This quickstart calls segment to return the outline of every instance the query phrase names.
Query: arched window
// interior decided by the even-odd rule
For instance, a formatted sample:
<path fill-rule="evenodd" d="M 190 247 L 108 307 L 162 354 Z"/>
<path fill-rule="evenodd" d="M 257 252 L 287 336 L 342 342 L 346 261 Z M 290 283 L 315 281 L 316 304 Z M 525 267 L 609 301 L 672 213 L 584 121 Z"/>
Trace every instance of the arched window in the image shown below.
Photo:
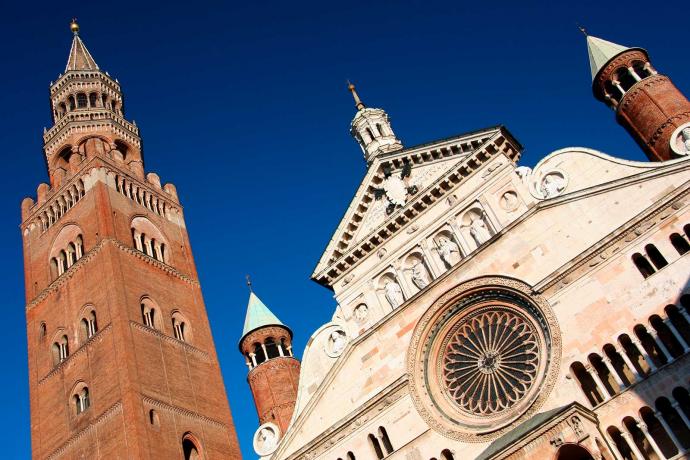
<path fill-rule="evenodd" d="M 642 407 L 639 412 L 643 422 L 647 425 L 647 430 L 658 446 L 666 459 L 670 459 L 679 453 L 679 446 L 676 446 L 663 426 L 657 418 L 654 411 L 648 407 Z"/>
<path fill-rule="evenodd" d="M 684 351 L 683 347 L 668 327 L 661 318 L 659 315 L 654 315 L 649 318 L 650 325 L 656 330 L 658 338 L 674 359 L 683 355 Z"/>
<path fill-rule="evenodd" d="M 611 396 L 613 396 L 619 392 L 620 388 L 615 379 L 611 374 L 608 368 L 599 355 L 593 353 L 588 356 L 588 359 L 594 372 L 596 372 L 606 391 Z"/>
<path fill-rule="evenodd" d="M 162 234 L 154 224 L 144 217 L 136 217 L 132 222 L 131 227 L 134 247 L 148 256 L 164 263 L 169 263 L 167 247 L 165 240 Z M 138 197 L 140 192 L 133 192 Z M 137 201 L 143 203 L 141 200 Z"/>
<path fill-rule="evenodd" d="M 97 333 L 98 329 L 96 318 L 96 314 L 94 310 L 92 310 L 87 313 L 87 315 L 81 319 L 81 330 L 82 336 L 87 340 L 93 337 Z"/>
<path fill-rule="evenodd" d="M 690 251 L 690 245 L 687 240 L 677 233 L 670 234 L 670 240 L 674 248 L 675 248 L 679 255 L 683 255 Z"/>
<path fill-rule="evenodd" d="M 644 278 L 648 278 L 650 276 L 655 273 L 655 270 L 647 259 L 639 253 L 635 253 L 632 257 L 632 260 Z"/>
<path fill-rule="evenodd" d="M 346 460 L 356 460 L 355 455 L 354 456 L 353 452 L 349 451 L 346 456 Z"/>
<path fill-rule="evenodd" d="M 624 352 L 638 373 L 642 376 L 648 376 L 651 372 L 651 368 L 643 355 L 644 349 L 640 349 L 627 334 L 623 334 L 618 337 L 618 340 Z"/>
<path fill-rule="evenodd" d="M 368 437 L 369 442 L 372 448 L 373 449 L 377 459 L 381 460 L 384 458 L 384 454 L 382 450 L 379 442 L 377 438 L 373 434 L 369 434 Z"/>
<path fill-rule="evenodd" d="M 267 360 L 266 355 L 263 348 L 261 344 L 255 342 L 254 347 L 254 352 L 257 365 L 262 363 L 266 361 Z"/>
<path fill-rule="evenodd" d="M 75 110 L 76 106 L 75 100 L 74 96 L 72 96 L 70 95 L 68 99 L 69 110 L 71 111 Z"/>
<path fill-rule="evenodd" d="M 44 340 L 47 332 L 47 326 L 45 322 L 43 321 L 42 321 L 39 326 L 39 340 Z"/>
<path fill-rule="evenodd" d="M 619 69 L 616 73 L 616 78 L 622 88 L 627 92 L 636 82 L 635 78 L 631 75 L 628 68 L 623 68 Z"/>
<path fill-rule="evenodd" d="M 612 440 L 621 456 L 625 460 L 641 460 L 636 458 L 632 450 L 622 435 L 620 430 L 614 426 L 610 426 L 607 430 L 608 435 Z"/>
<path fill-rule="evenodd" d="M 150 298 L 145 298 L 141 300 L 142 321 L 144 325 L 153 329 L 159 330 L 161 329 L 159 310 L 156 305 Z"/>
<path fill-rule="evenodd" d="M 90 397 L 88 387 L 81 385 L 77 387 L 78 389 L 73 396 L 73 399 L 75 406 L 77 416 L 87 410 L 90 406 Z"/>
<path fill-rule="evenodd" d="M 102 94 L 101 97 L 102 107 L 107 107 L 107 96 L 106 94 Z"/>
<path fill-rule="evenodd" d="M 156 427 L 160 426 L 160 421 L 159 417 L 157 413 L 154 409 L 150 409 L 149 412 L 149 420 L 150 424 Z"/>
<path fill-rule="evenodd" d="M 652 244 L 645 245 L 645 251 L 647 255 L 657 269 L 660 269 L 669 264 L 666 260 L 656 247 L 656 246 Z"/>
<path fill-rule="evenodd" d="M 67 359 L 69 355 L 69 348 L 67 335 L 63 335 L 57 340 L 53 344 L 52 349 L 53 361 L 56 365 Z"/>
<path fill-rule="evenodd" d="M 384 427 L 379 427 L 378 432 L 382 443 L 385 449 L 387 454 L 391 454 L 393 451 L 393 447 L 391 443 L 387 433 Z"/>
<path fill-rule="evenodd" d="M 643 61 L 634 61 L 632 65 L 633 71 L 637 74 L 640 79 L 643 79 L 651 75 L 651 74 Z"/>
<path fill-rule="evenodd" d="M 89 96 L 89 103 L 90 107 L 96 107 L 98 97 L 96 93 L 90 93 Z"/>
<path fill-rule="evenodd" d="M 441 453 L 441 460 L 454 460 L 454 457 L 452 453 L 449 449 L 444 449 Z"/>
<path fill-rule="evenodd" d="M 64 116 L 67 110 L 66 106 L 67 105 L 63 102 L 59 104 L 59 108 L 60 116 Z"/>
<path fill-rule="evenodd" d="M 80 108 L 86 108 L 88 104 L 87 101 L 87 97 L 85 93 L 78 93 L 77 96 L 77 107 Z"/>
<path fill-rule="evenodd" d="M 175 338 L 181 341 L 185 341 L 185 331 L 186 323 L 183 321 L 177 318 L 173 317 L 173 326 Z"/>
<path fill-rule="evenodd" d="M 630 386 L 636 379 L 634 374 L 616 348 L 610 344 L 604 344 L 603 350 L 610 362 L 613 368 L 625 387 Z"/>
<path fill-rule="evenodd" d="M 267 338 L 265 342 L 267 357 L 269 359 L 275 358 L 280 356 L 278 348 L 276 343 L 274 339 L 272 338 Z"/>
<path fill-rule="evenodd" d="M 604 401 L 604 395 L 601 394 L 594 380 L 582 363 L 576 361 L 571 366 L 571 371 L 583 392 L 592 406 L 593 407 Z"/>
<path fill-rule="evenodd" d="M 367 133 L 370 138 L 370 140 L 373 140 L 375 137 L 371 129 L 367 127 L 366 130 Z"/>
<path fill-rule="evenodd" d="M 203 458 L 201 454 L 201 449 L 198 442 L 192 435 L 188 434 L 183 437 L 182 445 L 183 455 L 184 460 L 200 460 Z"/>
<path fill-rule="evenodd" d="M 647 355 L 653 362 L 656 367 L 659 367 L 667 363 L 667 359 L 654 338 L 650 334 L 646 327 L 642 325 L 638 325 L 633 329 Z"/>
<path fill-rule="evenodd" d="M 660 422 L 664 422 L 665 428 L 670 431 L 669 436 L 675 439 L 681 445 L 675 445 L 680 449 L 686 450 L 686 449 L 690 448 L 690 427 L 686 426 L 683 420 L 676 409 L 667 398 L 661 397 L 656 400 L 655 404 L 657 411 L 656 415 Z"/>
<path fill-rule="evenodd" d="M 384 130 L 381 124 L 379 123 L 377 123 L 376 126 L 378 132 L 381 136 L 385 136 Z"/>
<path fill-rule="evenodd" d="M 583 447 L 579 445 L 573 444 L 565 444 L 557 450 L 556 460 L 594 460 L 591 454 Z"/>

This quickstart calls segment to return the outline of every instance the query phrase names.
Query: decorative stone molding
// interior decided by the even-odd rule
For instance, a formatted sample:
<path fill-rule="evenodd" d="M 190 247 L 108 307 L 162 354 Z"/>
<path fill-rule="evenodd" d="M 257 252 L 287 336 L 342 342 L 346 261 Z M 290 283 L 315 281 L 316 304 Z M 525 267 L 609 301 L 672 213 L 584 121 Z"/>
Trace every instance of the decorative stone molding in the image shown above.
<path fill-rule="evenodd" d="M 161 339 L 173 344 L 192 354 L 199 356 L 206 361 L 210 361 L 210 357 L 208 353 L 187 343 L 165 334 L 155 329 L 135 321 L 129 321 L 134 330 L 151 334 L 156 336 Z"/>
<path fill-rule="evenodd" d="M 329 449 L 357 431 L 395 403 L 408 393 L 407 378 L 404 376 L 380 392 L 371 400 L 362 407 L 355 409 L 338 423 L 333 425 L 299 450 L 289 456 L 285 460 L 311 460 L 321 456 Z M 278 457 L 282 454 L 281 450 L 286 444 L 285 440 L 294 435 L 298 431 L 292 425 L 277 452 Z"/>
<path fill-rule="evenodd" d="M 88 426 L 69 438 L 66 442 L 49 454 L 46 458 L 46 460 L 54 460 L 59 458 L 68 452 L 71 447 L 78 441 L 85 436 L 94 432 L 101 425 L 106 421 L 114 416 L 122 413 L 122 402 L 117 402 L 105 411 L 93 421 Z"/>
<path fill-rule="evenodd" d="M 101 342 L 104 337 L 112 331 L 112 323 L 109 323 L 107 326 L 100 330 L 77 349 L 64 360 L 54 367 L 51 371 L 38 381 L 38 385 L 40 386 L 53 376 L 60 372 L 70 363 L 74 361 L 75 357 L 84 353 L 87 349 L 92 347 L 97 342 Z"/>
<path fill-rule="evenodd" d="M 222 422 L 203 415 L 193 411 L 176 406 L 168 404 L 157 399 L 142 394 L 142 401 L 146 404 L 156 408 L 162 410 L 199 422 L 205 423 L 227 431 L 227 425 Z"/>
<path fill-rule="evenodd" d="M 430 427 L 449 438 L 470 442 L 485 442 L 496 438 L 510 430 L 535 413 L 545 401 L 554 385 L 559 370 L 561 357 L 561 336 L 556 317 L 546 299 L 534 293 L 529 285 L 517 280 L 503 277 L 481 277 L 461 284 L 442 295 L 424 314 L 416 325 L 408 351 L 407 364 L 411 396 L 417 411 Z M 508 405 L 499 412 L 473 416 L 463 413 L 451 403 L 441 386 L 441 381 L 431 381 L 436 372 L 431 369 L 443 365 L 445 341 L 439 346 L 449 327 L 454 331 L 456 318 L 462 320 L 467 312 L 484 309 L 489 312 L 502 306 L 520 313 L 534 323 L 530 328 L 541 338 L 535 338 L 538 342 L 539 365 L 527 392 L 512 404 Z M 487 370 L 496 361 L 502 359 L 498 356 L 487 364 Z"/>
<path fill-rule="evenodd" d="M 98 254 L 106 244 L 111 244 L 117 248 L 161 269 L 167 273 L 195 286 L 201 285 L 198 281 L 180 272 L 172 267 L 128 246 L 113 238 L 104 238 L 95 246 L 87 252 L 68 269 L 44 289 L 29 303 L 25 307 L 27 311 L 39 304 L 51 294 L 55 292 L 62 286 L 79 270 Z"/>
<path fill-rule="evenodd" d="M 681 192 L 670 195 L 649 207 L 637 217 L 612 232 L 607 239 L 593 245 L 585 252 L 571 261 L 564 270 L 560 270 L 553 276 L 547 278 L 535 286 L 537 292 L 559 291 L 572 282 L 580 278 L 593 269 L 618 253 L 631 242 L 653 227 L 660 223 L 688 204 L 687 196 L 690 192 L 689 183 L 677 188 Z"/>
<path fill-rule="evenodd" d="M 412 222 L 430 206 L 440 200 L 445 200 L 447 194 L 458 185 L 467 179 L 487 161 L 497 154 L 502 153 L 512 160 L 517 161 L 519 157 L 519 145 L 508 132 L 501 128 L 482 139 L 481 144 L 466 152 L 466 156 L 441 177 L 425 189 L 420 191 L 409 200 L 404 207 L 395 211 L 367 236 L 356 244 L 351 246 L 351 237 L 368 206 L 356 214 L 359 218 L 349 223 L 354 228 L 348 231 L 349 238 L 343 239 L 343 235 L 334 236 L 333 242 L 341 241 L 341 245 L 333 249 L 329 246 L 312 277 L 319 283 L 330 286 L 358 261 L 363 259 Z M 420 164 L 425 161 L 423 157 L 406 151 L 396 153 L 395 158 L 380 163 L 379 167 L 398 168 L 406 161 L 412 164 Z M 373 178 L 362 200 L 368 203 L 374 202 L 374 190 L 383 178 L 379 175 Z"/>

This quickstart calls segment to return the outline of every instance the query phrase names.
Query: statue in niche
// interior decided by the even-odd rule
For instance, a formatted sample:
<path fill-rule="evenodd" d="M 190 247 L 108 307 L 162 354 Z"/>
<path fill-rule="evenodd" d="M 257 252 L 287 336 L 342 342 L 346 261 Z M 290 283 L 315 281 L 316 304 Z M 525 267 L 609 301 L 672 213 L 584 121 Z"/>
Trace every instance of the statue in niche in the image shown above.
<path fill-rule="evenodd" d="M 355 320 L 361 323 L 362 322 L 367 318 L 368 314 L 368 308 L 366 304 L 361 304 L 355 308 L 354 313 Z"/>
<path fill-rule="evenodd" d="M 686 127 L 681 131 L 681 135 L 686 154 L 690 152 L 690 127 Z"/>
<path fill-rule="evenodd" d="M 347 343 L 347 338 L 345 332 L 339 329 L 331 332 L 328 343 L 328 354 L 333 357 L 336 357 L 341 355 Z"/>
<path fill-rule="evenodd" d="M 384 288 L 385 297 L 388 302 L 394 309 L 398 307 L 403 303 L 404 299 L 403 294 L 401 288 L 398 283 L 391 279 L 387 279 Z"/>
<path fill-rule="evenodd" d="M 411 269 L 411 278 L 416 287 L 421 290 L 428 286 L 429 282 L 426 269 L 423 264 L 421 260 L 417 260 L 414 264 Z"/>
<path fill-rule="evenodd" d="M 458 246 L 455 243 L 445 236 L 440 236 L 437 241 L 437 251 L 443 262 L 449 267 L 453 265 L 459 257 L 460 254 Z"/>
<path fill-rule="evenodd" d="M 477 212 L 470 213 L 470 225 L 469 223 L 470 230 L 470 234 L 475 241 L 478 247 L 490 239 L 492 235 L 491 234 L 487 226 L 483 214 L 484 214 L 483 210 L 481 215 Z"/>
<path fill-rule="evenodd" d="M 255 450 L 258 455 L 263 456 L 267 455 L 273 452 L 277 446 L 278 440 L 278 436 L 275 428 L 269 424 L 259 427 L 259 430 L 255 436 L 254 445 Z"/>
<path fill-rule="evenodd" d="M 551 198 L 556 196 L 565 189 L 565 180 L 563 176 L 559 173 L 550 173 L 545 175 L 541 183 L 541 192 L 544 198 Z"/>

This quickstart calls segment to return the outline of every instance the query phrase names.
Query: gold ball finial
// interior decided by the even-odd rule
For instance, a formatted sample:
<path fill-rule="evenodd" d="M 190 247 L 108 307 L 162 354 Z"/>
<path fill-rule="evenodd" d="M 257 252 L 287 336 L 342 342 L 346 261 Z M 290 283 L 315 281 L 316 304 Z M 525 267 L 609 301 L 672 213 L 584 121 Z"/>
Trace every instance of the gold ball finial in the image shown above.
<path fill-rule="evenodd" d="M 78 35 L 80 29 L 76 18 L 72 18 L 70 25 L 70 30 L 74 33 L 72 34 Z"/>
<path fill-rule="evenodd" d="M 354 83 L 353 85 L 348 79 L 347 81 L 348 88 L 351 92 L 352 91 L 355 89 Z"/>

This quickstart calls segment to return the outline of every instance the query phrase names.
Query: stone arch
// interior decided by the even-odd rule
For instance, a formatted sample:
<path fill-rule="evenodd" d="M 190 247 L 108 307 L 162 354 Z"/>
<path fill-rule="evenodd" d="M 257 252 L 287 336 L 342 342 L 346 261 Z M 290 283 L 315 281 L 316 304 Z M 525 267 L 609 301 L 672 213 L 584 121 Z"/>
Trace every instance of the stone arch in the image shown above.
<path fill-rule="evenodd" d="M 186 432 L 182 437 L 181 443 L 182 447 L 183 456 L 184 460 L 203 460 L 204 458 L 202 447 L 200 442 L 194 434 L 190 432 Z"/>
<path fill-rule="evenodd" d="M 148 296 L 142 296 L 140 303 L 142 318 L 142 323 L 146 326 L 161 331 L 163 330 L 162 317 L 162 311 L 156 302 Z"/>
<path fill-rule="evenodd" d="M 79 313 L 77 320 L 78 321 L 79 341 L 80 344 L 84 344 L 98 332 L 98 320 L 95 306 L 90 303 L 83 306 Z"/>
<path fill-rule="evenodd" d="M 74 414 L 78 416 L 86 411 L 90 408 L 92 398 L 89 389 L 88 385 L 83 381 L 78 381 L 73 387 L 71 393 L 71 401 L 73 405 Z"/>
<path fill-rule="evenodd" d="M 171 315 L 172 326 L 174 335 L 176 339 L 186 342 L 190 342 L 193 336 L 191 324 L 184 314 L 183 314 L 178 310 L 174 310 Z"/>
<path fill-rule="evenodd" d="M 130 223 L 134 248 L 155 259 L 166 264 L 170 264 L 170 247 L 166 238 L 156 225 L 153 224 L 148 218 L 141 216 L 135 216 Z"/>
<path fill-rule="evenodd" d="M 49 353 L 51 357 L 52 363 L 55 366 L 66 360 L 69 356 L 69 340 L 67 328 L 59 327 L 53 335 L 49 347 Z"/>
<path fill-rule="evenodd" d="M 594 458 L 590 452 L 584 447 L 581 445 L 568 443 L 561 446 L 558 450 L 555 456 L 555 460 L 594 460 Z"/>

